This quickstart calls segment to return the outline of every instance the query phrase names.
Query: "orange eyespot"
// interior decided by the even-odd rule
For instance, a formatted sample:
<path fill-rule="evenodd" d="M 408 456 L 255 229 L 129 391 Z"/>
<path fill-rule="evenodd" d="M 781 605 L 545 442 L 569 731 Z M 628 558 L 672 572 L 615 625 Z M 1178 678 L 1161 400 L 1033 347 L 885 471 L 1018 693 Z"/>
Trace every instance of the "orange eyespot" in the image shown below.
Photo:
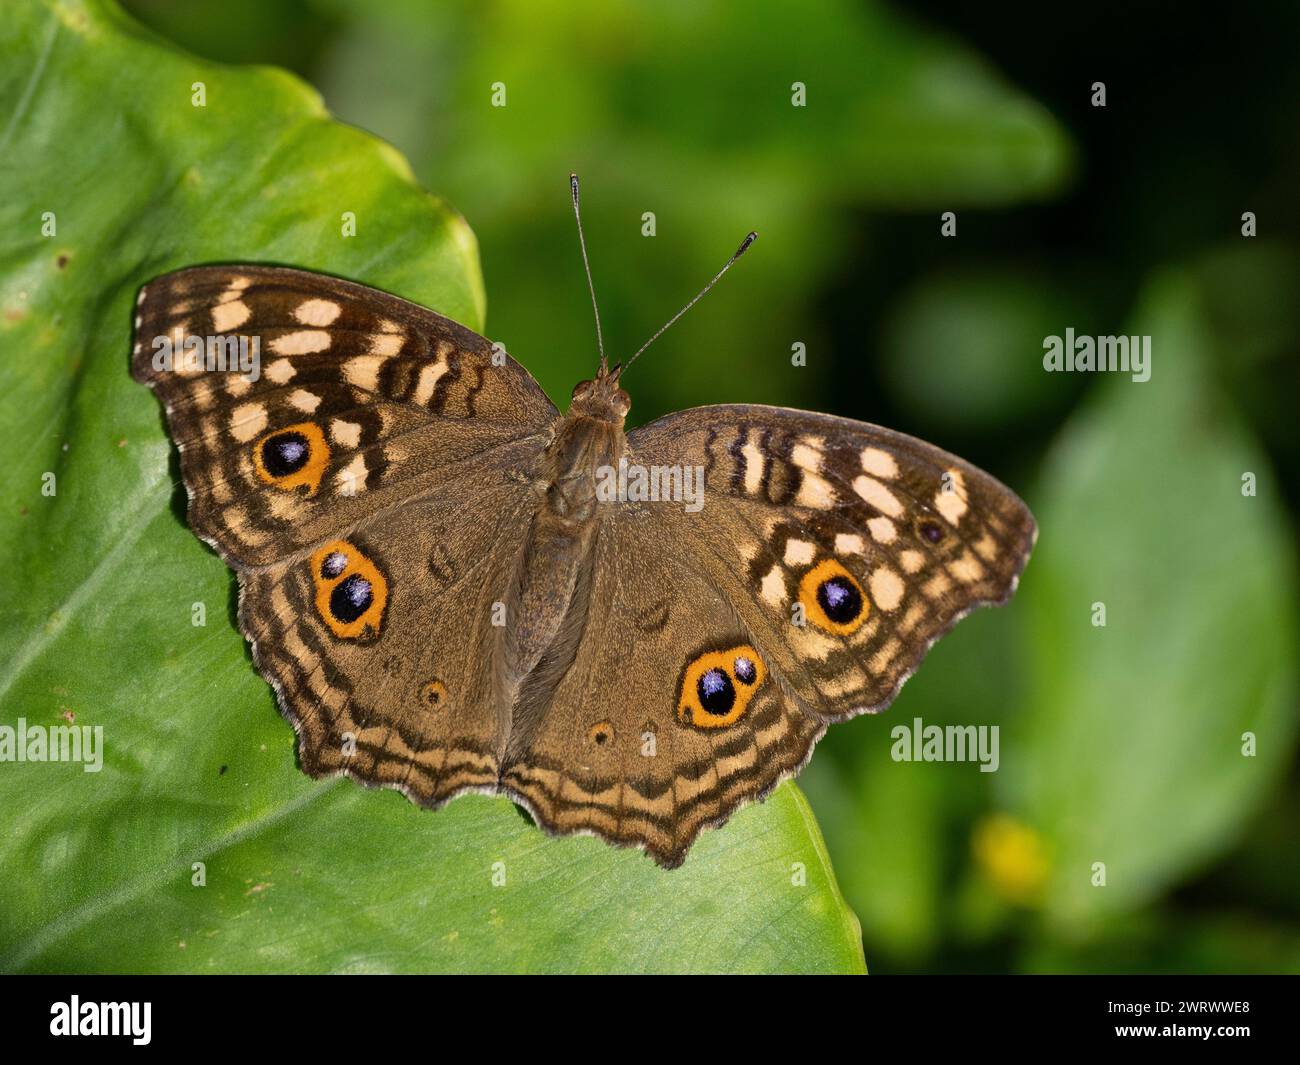
<path fill-rule="evenodd" d="M 859 629 L 869 614 L 870 606 L 867 596 L 859 582 L 836 559 L 825 559 L 808 570 L 800 581 L 799 600 L 804 608 L 806 617 L 819 628 L 834 635 L 845 636 L 851 635 Z"/>
<path fill-rule="evenodd" d="M 428 708 L 434 710 L 440 709 L 445 703 L 448 697 L 447 687 L 439 680 L 435 679 L 424 684 L 420 690 L 420 699 L 422 704 Z"/>
<path fill-rule="evenodd" d="M 305 485 L 308 495 L 314 495 L 330 462 L 330 449 L 320 428 L 312 422 L 301 422 L 279 429 L 262 436 L 253 444 L 253 463 L 258 477 L 266 483 L 285 490 L 292 490 Z"/>
<path fill-rule="evenodd" d="M 732 725 L 745 714 L 755 693 L 761 688 L 767 677 L 766 665 L 753 646 L 745 644 L 725 650 L 702 653 L 691 662 L 684 671 L 677 714 L 679 722 L 704 729 L 715 729 Z"/>
<path fill-rule="evenodd" d="M 602 721 L 593 725 L 588 731 L 588 738 L 590 742 L 598 746 L 606 746 L 611 743 L 614 737 L 614 730 L 611 723 L 607 721 Z"/>
<path fill-rule="evenodd" d="M 315 589 L 315 607 L 335 636 L 345 639 L 355 639 L 379 632 L 388 596 L 388 582 L 375 563 L 354 545 L 344 541 L 332 541 L 313 554 L 310 562 Z"/>

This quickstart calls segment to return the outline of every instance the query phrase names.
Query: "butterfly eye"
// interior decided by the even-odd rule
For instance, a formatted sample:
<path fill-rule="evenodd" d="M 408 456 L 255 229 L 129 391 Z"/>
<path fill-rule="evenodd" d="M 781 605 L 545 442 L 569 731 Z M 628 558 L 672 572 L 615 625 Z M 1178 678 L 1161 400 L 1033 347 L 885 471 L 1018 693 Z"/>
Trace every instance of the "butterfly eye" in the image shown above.
<path fill-rule="evenodd" d="M 321 548 L 313 556 L 311 564 L 315 588 L 315 604 L 317 612 L 335 636 L 345 639 L 354 639 L 375 634 L 380 628 L 388 597 L 388 581 L 375 563 L 354 545 L 337 540 Z"/>
<path fill-rule="evenodd" d="M 677 717 L 683 723 L 706 729 L 726 727 L 738 721 L 748 709 L 751 699 L 766 678 L 766 670 L 762 659 L 752 647 L 744 645 L 727 650 L 702 653 L 689 663 L 683 675 Z"/>
<path fill-rule="evenodd" d="M 800 600 L 804 607 L 806 617 L 819 628 L 834 635 L 847 636 L 857 632 L 869 613 L 869 605 L 861 584 L 835 559 L 826 559 L 814 566 L 805 574 L 800 583 Z"/>
<path fill-rule="evenodd" d="M 253 458 L 256 472 L 261 480 L 280 489 L 289 490 L 306 487 L 308 495 L 316 493 L 330 459 L 330 450 L 319 427 L 305 421 L 265 435 L 254 444 Z"/>

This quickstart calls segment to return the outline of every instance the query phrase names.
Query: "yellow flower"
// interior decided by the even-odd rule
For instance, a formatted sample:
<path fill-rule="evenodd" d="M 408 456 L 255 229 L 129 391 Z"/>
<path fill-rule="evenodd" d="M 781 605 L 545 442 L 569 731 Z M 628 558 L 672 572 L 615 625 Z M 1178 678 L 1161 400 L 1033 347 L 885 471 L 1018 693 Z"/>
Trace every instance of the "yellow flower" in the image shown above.
<path fill-rule="evenodd" d="M 976 825 L 972 837 L 972 849 L 977 863 L 1000 895 L 1009 901 L 1021 905 L 1030 905 L 1038 900 L 1048 877 L 1049 866 L 1042 838 L 1034 829 L 1004 813 L 989 815 Z"/>

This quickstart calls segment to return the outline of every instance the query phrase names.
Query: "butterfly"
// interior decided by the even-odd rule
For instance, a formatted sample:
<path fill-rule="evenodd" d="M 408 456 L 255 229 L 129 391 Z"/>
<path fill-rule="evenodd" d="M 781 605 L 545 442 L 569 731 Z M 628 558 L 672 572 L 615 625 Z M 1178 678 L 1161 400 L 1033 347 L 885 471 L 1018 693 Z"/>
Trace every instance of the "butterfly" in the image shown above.
<path fill-rule="evenodd" d="M 615 845 L 642 847 L 663 868 L 679 867 L 698 834 L 801 770 L 829 724 L 886 708 L 934 642 L 973 607 L 1009 600 L 1037 537 L 1034 519 L 1021 499 L 991 476 L 928 443 L 884 428 L 824 414 L 746 404 L 709 406 L 678 412 L 625 432 L 630 399 L 603 353 L 596 377 L 579 383 L 563 416 L 527 371 L 498 345 L 425 307 L 344 279 L 272 265 L 195 266 L 156 278 L 139 291 L 131 372 L 160 397 L 187 491 L 189 524 L 238 574 L 238 624 L 297 737 L 299 765 L 311 777 L 345 774 L 366 785 L 390 787 L 433 809 L 468 791 L 508 795 L 550 834 L 593 834 Z M 571 183 L 584 264 L 591 282 L 575 177 Z"/>

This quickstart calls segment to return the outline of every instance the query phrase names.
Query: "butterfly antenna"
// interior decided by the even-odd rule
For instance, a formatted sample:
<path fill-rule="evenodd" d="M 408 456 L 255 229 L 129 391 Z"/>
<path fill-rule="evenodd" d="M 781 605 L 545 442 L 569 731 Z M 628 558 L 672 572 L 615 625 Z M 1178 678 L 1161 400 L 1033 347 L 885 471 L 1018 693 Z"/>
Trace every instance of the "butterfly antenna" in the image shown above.
<path fill-rule="evenodd" d="M 576 173 L 570 174 L 572 200 L 584 267 L 592 303 L 597 336 L 600 364 L 600 377 L 607 375 L 607 364 L 599 315 L 580 213 L 579 179 Z"/>
<path fill-rule="evenodd" d="M 757 238 L 757 232 L 750 232 L 744 239 L 736 251 L 704 288 L 658 330 L 631 356 L 618 372 L 623 372 L 657 339 L 674 324 L 702 298 L 706 295 L 739 258 L 744 254 Z"/>

